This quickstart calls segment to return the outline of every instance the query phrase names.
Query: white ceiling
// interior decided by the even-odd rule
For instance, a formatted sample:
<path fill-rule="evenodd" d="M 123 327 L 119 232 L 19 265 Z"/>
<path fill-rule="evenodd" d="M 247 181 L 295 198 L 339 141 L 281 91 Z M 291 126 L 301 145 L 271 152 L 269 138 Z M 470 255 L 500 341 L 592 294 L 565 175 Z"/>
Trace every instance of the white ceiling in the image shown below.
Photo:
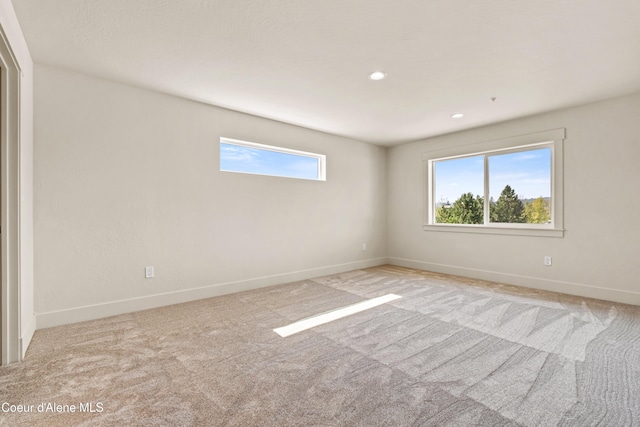
<path fill-rule="evenodd" d="M 54 65 L 199 101 L 385 146 L 640 91 L 640 0 L 161 0 L 12 0 L 35 62 Z M 366 76 L 375 69 L 387 72 L 388 79 L 376 82 Z M 465 113 L 463 119 L 451 119 L 453 112 Z"/>

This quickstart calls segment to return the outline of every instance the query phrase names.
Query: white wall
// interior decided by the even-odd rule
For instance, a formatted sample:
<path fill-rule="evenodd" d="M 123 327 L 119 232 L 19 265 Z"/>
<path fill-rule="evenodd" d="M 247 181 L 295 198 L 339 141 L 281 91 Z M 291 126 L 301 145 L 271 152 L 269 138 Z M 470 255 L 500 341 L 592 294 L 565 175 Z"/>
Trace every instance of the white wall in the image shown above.
<path fill-rule="evenodd" d="M 638 257 L 640 253 L 639 198 L 640 162 L 640 94 L 628 96 L 420 141 L 391 148 L 388 153 L 388 253 L 391 262 L 401 265 L 539 288 L 636 304 L 640 304 L 640 280 L 638 276 Z M 470 144 L 553 129 L 565 127 L 567 134 L 564 149 L 564 223 L 566 231 L 564 238 L 471 234 L 422 231 L 424 191 L 422 153 L 447 146 Z M 545 254 L 553 257 L 553 267 L 542 266 Z"/>
<path fill-rule="evenodd" d="M 0 25 L 10 47 L 21 72 L 20 81 L 20 129 L 19 142 L 19 196 L 20 202 L 19 213 L 20 217 L 18 235 L 20 251 L 19 263 L 20 313 L 20 339 L 22 343 L 21 352 L 23 356 L 34 333 L 36 326 L 34 311 L 34 284 L 33 265 L 34 261 L 33 228 L 33 62 L 10 0 L 0 0 Z"/>
<path fill-rule="evenodd" d="M 35 304 L 39 328 L 157 306 L 383 263 L 387 257 L 396 264 L 581 295 L 640 304 L 640 285 L 634 269 L 640 246 L 640 227 L 635 223 L 640 206 L 635 184 L 640 181 L 640 120 L 640 94 L 521 119 L 386 149 L 46 66 L 38 65 L 35 71 Z M 468 234 L 423 231 L 423 151 L 514 136 L 562 127 L 566 128 L 564 180 L 565 234 L 564 238 Z M 223 136 L 327 154 L 328 163 L 327 183 L 218 172 L 218 138 Z M 144 279 L 144 266 L 155 265 L 156 278 Z M 553 256 L 553 267 L 543 267 L 543 255 Z"/>
<path fill-rule="evenodd" d="M 251 116 L 37 64 L 35 71 L 35 269 L 38 328 L 124 312 L 383 263 L 386 252 L 386 149 L 376 146 Z M 220 172 L 218 145 L 220 136 L 327 154 L 327 182 L 321 182 Z M 155 266 L 155 279 L 144 279 L 144 266 Z M 274 99 L 274 106 L 287 100 Z M 369 250 L 361 251 L 365 241 Z"/>

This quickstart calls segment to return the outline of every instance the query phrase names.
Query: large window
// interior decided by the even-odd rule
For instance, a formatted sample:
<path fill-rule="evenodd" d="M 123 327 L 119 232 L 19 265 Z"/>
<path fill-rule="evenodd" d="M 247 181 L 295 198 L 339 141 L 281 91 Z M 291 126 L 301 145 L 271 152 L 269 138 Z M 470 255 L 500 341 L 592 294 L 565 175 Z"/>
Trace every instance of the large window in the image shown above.
<path fill-rule="evenodd" d="M 322 155 L 279 147 L 225 138 L 220 138 L 220 171 L 234 172 L 304 179 L 326 181 L 326 156 Z"/>
<path fill-rule="evenodd" d="M 491 232 L 502 234 L 525 234 L 555 236 L 562 236 L 562 144 L 564 137 L 564 129 L 485 143 L 475 145 L 436 151 L 424 155 L 427 173 L 427 200 L 425 229 L 439 231 Z"/>

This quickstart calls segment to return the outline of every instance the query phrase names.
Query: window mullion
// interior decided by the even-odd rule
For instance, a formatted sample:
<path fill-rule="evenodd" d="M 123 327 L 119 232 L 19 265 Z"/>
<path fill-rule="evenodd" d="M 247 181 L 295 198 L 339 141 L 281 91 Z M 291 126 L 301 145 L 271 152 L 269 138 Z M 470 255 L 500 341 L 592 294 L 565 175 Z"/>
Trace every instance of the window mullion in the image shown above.
<path fill-rule="evenodd" d="M 486 153 L 484 156 L 484 226 L 489 225 L 490 202 L 489 199 L 489 163 L 488 156 Z"/>

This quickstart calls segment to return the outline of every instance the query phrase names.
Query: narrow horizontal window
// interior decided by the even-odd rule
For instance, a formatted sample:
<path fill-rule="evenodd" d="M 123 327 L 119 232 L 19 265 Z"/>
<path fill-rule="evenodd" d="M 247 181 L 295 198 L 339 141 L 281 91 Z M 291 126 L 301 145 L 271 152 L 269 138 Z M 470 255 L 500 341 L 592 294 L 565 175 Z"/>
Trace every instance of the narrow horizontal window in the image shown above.
<path fill-rule="evenodd" d="M 220 138 L 220 171 L 274 176 L 292 178 L 326 181 L 326 156 L 319 154 L 278 147 L 226 138 Z"/>
<path fill-rule="evenodd" d="M 436 153 L 426 153 L 424 157 L 427 173 L 427 197 L 425 230 L 449 231 L 558 236 L 562 235 L 562 147 L 564 129 L 475 145 L 476 149 L 485 147 L 485 151 L 477 151 L 462 147 Z"/>

